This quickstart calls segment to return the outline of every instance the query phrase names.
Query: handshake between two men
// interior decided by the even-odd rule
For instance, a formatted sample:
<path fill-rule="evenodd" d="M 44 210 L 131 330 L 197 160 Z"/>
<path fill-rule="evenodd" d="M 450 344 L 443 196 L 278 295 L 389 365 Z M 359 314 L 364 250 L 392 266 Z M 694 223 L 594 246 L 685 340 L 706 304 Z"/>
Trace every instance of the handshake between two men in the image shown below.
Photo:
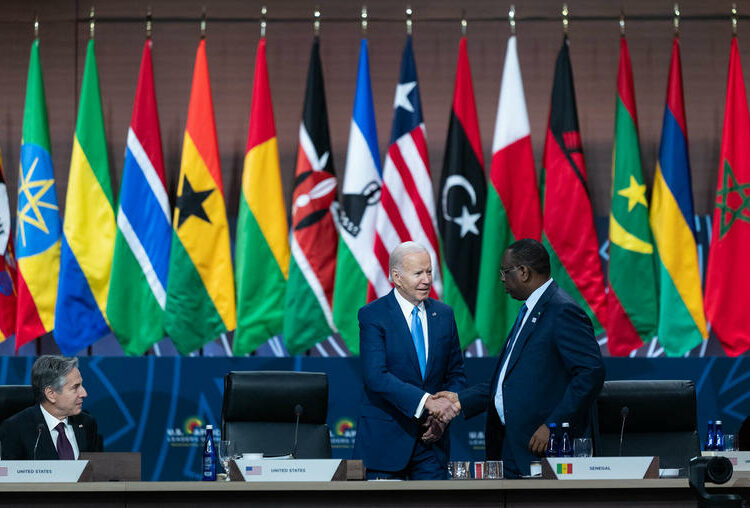
<path fill-rule="evenodd" d="M 448 391 L 441 391 L 429 396 L 425 403 L 425 409 L 428 409 L 429 414 L 426 420 L 422 425 L 424 432 L 421 438 L 425 443 L 430 443 L 439 440 L 442 436 L 448 424 L 454 418 L 461 412 L 461 405 L 456 393 Z"/>

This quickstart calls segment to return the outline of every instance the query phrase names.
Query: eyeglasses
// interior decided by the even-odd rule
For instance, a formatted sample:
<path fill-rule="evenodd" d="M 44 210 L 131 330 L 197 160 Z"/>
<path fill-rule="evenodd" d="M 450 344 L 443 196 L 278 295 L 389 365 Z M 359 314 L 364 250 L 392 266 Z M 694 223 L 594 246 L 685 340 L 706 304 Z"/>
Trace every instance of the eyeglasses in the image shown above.
<path fill-rule="evenodd" d="M 508 273 L 515 269 L 520 268 L 519 264 L 515 266 L 509 268 L 501 269 L 499 273 L 500 273 L 500 277 L 504 279 L 505 278 L 507 277 Z"/>

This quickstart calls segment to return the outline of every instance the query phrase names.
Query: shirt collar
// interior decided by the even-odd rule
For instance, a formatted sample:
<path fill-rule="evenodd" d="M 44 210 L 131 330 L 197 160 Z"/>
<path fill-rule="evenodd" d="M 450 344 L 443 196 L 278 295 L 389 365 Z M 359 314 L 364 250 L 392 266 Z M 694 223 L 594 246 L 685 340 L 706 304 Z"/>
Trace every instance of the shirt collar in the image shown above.
<path fill-rule="evenodd" d="M 415 306 L 401 295 L 397 288 L 394 288 L 393 290 L 396 300 L 404 315 L 407 320 L 411 319 L 411 315 L 412 311 Z M 420 314 L 424 314 L 425 310 L 424 302 L 421 302 L 418 307 Z"/>
<path fill-rule="evenodd" d="M 531 311 L 534 307 L 543 294 L 553 281 L 554 280 L 550 277 L 545 283 L 531 293 L 525 302 L 527 309 L 527 315 L 531 313 Z"/>
<path fill-rule="evenodd" d="M 44 416 L 45 422 L 47 426 L 50 431 L 56 428 L 61 421 L 67 425 L 68 423 L 68 419 L 67 417 L 61 420 L 51 414 L 40 404 L 40 408 L 43 416 Z"/>

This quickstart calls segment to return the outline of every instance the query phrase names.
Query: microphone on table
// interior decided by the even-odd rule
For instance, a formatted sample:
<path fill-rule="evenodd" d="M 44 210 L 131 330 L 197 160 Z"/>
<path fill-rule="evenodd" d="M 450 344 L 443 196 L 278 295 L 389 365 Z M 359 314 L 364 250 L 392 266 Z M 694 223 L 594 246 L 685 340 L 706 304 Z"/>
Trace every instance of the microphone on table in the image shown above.
<path fill-rule="evenodd" d="M 620 414 L 621 414 L 622 422 L 620 435 L 619 446 L 619 456 L 622 456 L 622 447 L 625 421 L 630 411 L 627 406 L 622 406 Z"/>
<path fill-rule="evenodd" d="M 47 427 L 45 426 L 47 425 L 39 423 L 37 427 L 37 436 L 33 450 L 33 460 L 36 460 L 36 457 L 38 445 L 42 432 Z"/>
<path fill-rule="evenodd" d="M 296 404 L 294 410 L 296 418 L 294 438 L 294 442 L 291 454 L 292 459 L 296 459 L 296 455 L 298 442 L 298 430 L 299 426 L 300 418 L 303 412 L 303 406 L 300 404 Z"/>

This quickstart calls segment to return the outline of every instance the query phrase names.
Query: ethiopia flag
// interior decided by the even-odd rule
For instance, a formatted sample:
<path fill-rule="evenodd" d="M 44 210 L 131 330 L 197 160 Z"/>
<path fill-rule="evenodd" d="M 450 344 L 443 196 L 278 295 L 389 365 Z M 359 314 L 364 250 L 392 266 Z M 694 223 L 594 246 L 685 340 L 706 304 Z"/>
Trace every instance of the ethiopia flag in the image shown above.
<path fill-rule="evenodd" d="M 165 328 L 180 354 L 188 354 L 227 331 L 235 329 L 236 322 L 235 294 L 229 236 L 211 92 L 205 39 L 201 39 L 197 52 L 179 176 L 169 264 L 165 318 Z"/>
<path fill-rule="evenodd" d="M 32 44 L 27 85 L 20 155 L 17 212 L 16 249 L 18 268 L 18 300 L 16 328 L 16 352 L 23 345 L 54 329 L 54 314 L 59 272 L 61 227 L 51 154 L 45 94 L 39 52 L 39 42 L 36 38 Z"/>
<path fill-rule="evenodd" d="M 444 301 L 453 308 L 462 348 L 466 347 L 478 338 L 474 319 L 477 305 L 477 289 L 486 197 L 486 186 L 483 157 L 466 40 L 463 36 L 460 41 L 454 93 L 443 167 L 438 195 L 440 202 L 438 221 L 443 257 Z"/>
<path fill-rule="evenodd" d="M 350 131 L 341 201 L 338 220 L 340 228 L 333 302 L 333 314 L 334 322 L 344 342 L 352 353 L 359 354 L 359 325 L 357 315 L 358 310 L 367 303 L 368 295 L 375 295 L 373 284 L 380 268 L 372 252 L 374 243 L 376 211 L 382 184 L 382 171 L 378 145 L 370 75 L 367 39 L 361 39 L 356 89 Z"/>
<path fill-rule="evenodd" d="M 511 36 L 508 41 L 503 71 L 493 140 L 492 155 L 483 234 L 476 316 L 476 326 L 490 354 L 499 354 L 505 339 L 517 316 L 521 303 L 506 294 L 499 278 L 503 253 L 511 243 L 524 238 L 541 239 L 541 214 L 539 192 L 531 142 L 530 129 L 518 56 L 516 36 Z"/>
<path fill-rule="evenodd" d="M 0 156 L 0 342 L 4 341 L 10 336 L 15 334 L 17 305 L 17 268 L 11 235 L 11 217 L 7 186 Z"/>
<path fill-rule="evenodd" d="M 326 339 L 335 331 L 332 312 L 332 305 L 338 238 L 333 212 L 337 185 L 331 152 L 323 77 L 319 49 L 319 38 L 314 38 L 308 72 L 303 115 L 299 130 L 299 144 L 294 183 L 292 211 L 292 231 L 290 237 L 292 256 L 287 287 L 284 322 L 284 339 L 290 354 L 297 354 Z"/>
<path fill-rule="evenodd" d="M 657 315 L 657 303 L 653 254 L 654 250 L 649 225 L 649 212 L 641 164 L 636 107 L 632 71 L 627 42 L 624 36 L 620 38 L 620 52 L 615 110 L 615 136 L 613 152 L 611 209 L 609 231 L 609 263 L 607 308 L 608 312 L 607 321 L 608 349 L 613 356 L 624 356 L 652 339 L 656 333 Z"/>
<path fill-rule="evenodd" d="M 59 284 L 55 314 L 55 339 L 63 354 L 70 356 L 90 345 L 110 332 L 105 316 L 116 230 L 114 207 L 114 198 L 112 192 L 94 42 L 91 38 L 88 45 L 72 152 L 62 239 Z"/>
<path fill-rule="evenodd" d="M 235 248 L 238 322 L 234 337 L 233 350 L 235 355 L 250 353 L 271 337 L 282 333 L 283 325 L 285 287 L 288 276 L 290 254 L 285 206 L 281 181 L 278 150 L 266 59 L 266 39 L 261 37 L 256 54 L 254 84 L 238 216 L 237 236 Z"/>
<path fill-rule="evenodd" d="M 543 210 L 543 242 L 550 253 L 552 274 L 557 283 L 580 304 L 592 321 L 596 334 L 601 333 L 606 322 L 606 302 L 603 277 L 599 255 L 580 132 L 578 122 L 573 77 L 569 53 L 569 42 L 566 35 L 556 61 L 548 129 L 545 141 L 542 173 L 544 185 Z"/>
<path fill-rule="evenodd" d="M 737 40 L 734 36 L 731 42 L 730 58 L 719 170 L 718 175 L 716 204 L 713 216 L 712 238 L 706 277 L 705 302 L 706 317 L 728 355 L 737 356 L 750 349 L 750 328 L 747 324 L 747 288 L 750 284 L 750 265 L 747 261 L 747 253 L 750 249 L 750 117 Z"/>
<path fill-rule="evenodd" d="M 694 211 L 688 148 L 687 128 L 683 92 L 679 37 L 674 38 L 668 81 L 666 104 L 664 113 L 661 140 L 654 181 L 650 211 L 650 223 L 658 254 L 657 278 L 659 291 L 658 339 L 667 356 L 680 356 L 701 343 L 708 335 L 703 306 L 700 272 L 694 226 Z"/>
<path fill-rule="evenodd" d="M 107 312 L 111 327 L 125 352 L 134 355 L 143 354 L 149 347 L 164 337 L 163 313 L 165 308 L 171 234 L 170 207 L 166 189 L 161 137 L 154 84 L 151 51 L 153 42 L 149 38 L 144 45 L 131 121 L 127 136 L 125 159 L 117 212 L 117 227 Z"/>

